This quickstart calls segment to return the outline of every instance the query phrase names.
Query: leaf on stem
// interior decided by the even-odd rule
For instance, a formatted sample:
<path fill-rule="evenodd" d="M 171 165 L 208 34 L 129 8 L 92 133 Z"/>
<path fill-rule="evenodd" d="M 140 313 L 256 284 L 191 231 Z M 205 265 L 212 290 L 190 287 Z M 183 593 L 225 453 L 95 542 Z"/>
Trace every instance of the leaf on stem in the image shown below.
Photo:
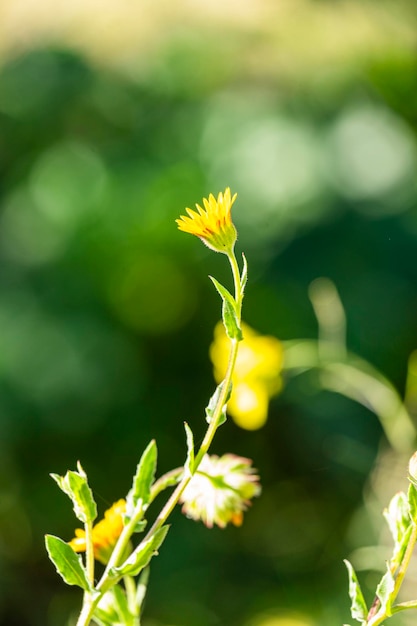
<path fill-rule="evenodd" d="M 348 560 L 343 560 L 347 568 L 349 577 L 349 595 L 351 599 L 351 614 L 353 619 L 355 619 L 361 623 L 366 623 L 368 611 L 354 568 Z"/>
<path fill-rule="evenodd" d="M 146 511 L 146 507 L 149 502 L 151 494 L 151 489 L 155 475 L 157 460 L 157 448 L 155 440 L 151 440 L 147 447 L 143 453 L 137 467 L 133 482 L 132 487 L 127 496 L 126 501 L 126 520 L 129 520 L 133 516 L 138 505 L 142 507 Z M 140 524 L 134 532 L 140 532 L 143 528 L 143 524 Z"/>
<path fill-rule="evenodd" d="M 148 566 L 141 572 L 137 585 L 136 602 L 140 614 L 144 600 L 146 595 L 149 578 L 149 573 L 150 571 Z"/>
<path fill-rule="evenodd" d="M 94 612 L 93 616 L 95 621 L 104 626 L 113 626 L 116 624 L 122 624 L 125 626 L 135 626 L 136 622 L 136 616 L 129 610 L 128 601 L 125 591 L 120 586 L 116 585 L 104 594 Z"/>
<path fill-rule="evenodd" d="M 241 289 L 242 295 L 246 286 L 248 275 L 248 267 L 246 258 L 243 252 L 242 251 L 243 266 L 242 273 L 240 279 Z"/>
<path fill-rule="evenodd" d="M 63 477 L 53 473 L 50 474 L 64 493 L 71 499 L 76 517 L 83 523 L 93 522 L 97 516 L 97 508 L 92 491 L 88 485 L 87 476 L 78 462 L 78 472 L 72 471 L 67 471 L 66 475 Z"/>
<path fill-rule="evenodd" d="M 387 571 L 383 577 L 378 585 L 376 590 L 376 594 L 381 604 L 381 609 L 387 616 L 391 616 L 391 606 L 394 599 L 392 595 L 395 587 L 395 580 L 392 574 L 388 563 L 387 566 Z"/>
<path fill-rule="evenodd" d="M 81 557 L 75 553 L 73 549 L 68 544 L 58 537 L 51 535 L 46 535 L 45 540 L 46 548 L 50 559 L 55 566 L 58 573 L 68 585 L 76 585 L 87 591 L 91 591 L 91 587 L 88 581 L 87 575 L 82 563 Z"/>
<path fill-rule="evenodd" d="M 417 523 L 417 490 L 416 486 L 412 483 L 410 483 L 407 496 L 409 507 L 410 517 L 414 525 Z"/>
<path fill-rule="evenodd" d="M 222 316 L 225 329 L 229 338 L 234 340 L 241 341 L 243 337 L 238 316 L 236 301 L 227 289 L 217 281 L 214 277 L 209 276 L 222 299 L 223 304 L 222 307 Z"/>
<path fill-rule="evenodd" d="M 186 461 L 184 467 L 185 472 L 188 472 L 192 476 L 194 472 L 194 461 L 195 457 L 194 450 L 194 439 L 192 431 L 187 422 L 184 422 L 185 429 L 187 442 L 187 456 Z"/>
<path fill-rule="evenodd" d="M 214 393 L 211 397 L 208 405 L 205 409 L 206 417 L 206 421 L 210 424 L 216 411 L 220 396 L 222 392 L 224 384 L 223 380 L 217 387 Z M 227 403 L 231 395 L 232 386 L 231 383 L 228 392 L 226 396 L 224 404 L 221 410 L 221 416 L 219 420 L 219 426 L 223 424 L 226 421 L 227 417 L 226 415 Z"/>
<path fill-rule="evenodd" d="M 115 567 L 111 569 L 109 575 L 113 578 L 119 578 L 125 575 L 136 576 L 141 570 L 147 566 L 153 556 L 156 555 L 159 548 L 166 536 L 169 529 L 169 525 L 166 525 L 159 529 L 147 540 L 142 542 L 139 545 L 128 558 L 120 567 Z"/>

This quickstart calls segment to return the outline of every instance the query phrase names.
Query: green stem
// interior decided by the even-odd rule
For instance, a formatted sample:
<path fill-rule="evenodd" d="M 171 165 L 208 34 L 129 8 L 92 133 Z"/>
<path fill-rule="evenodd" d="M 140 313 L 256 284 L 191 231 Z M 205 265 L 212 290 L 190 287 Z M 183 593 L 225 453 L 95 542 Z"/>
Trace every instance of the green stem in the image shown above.
<path fill-rule="evenodd" d="M 89 594 L 84 597 L 83 607 L 76 626 L 88 626 L 92 618 L 95 608 L 107 589 L 116 584 L 117 580 L 108 578 L 111 568 L 118 565 L 127 547 L 128 543 L 138 521 L 142 518 L 144 511 L 139 509 L 122 531 L 103 574 L 96 588 L 97 592 L 94 597 Z M 193 474 L 197 471 L 198 467 L 211 444 L 217 429 L 220 425 L 224 407 L 229 391 L 238 351 L 239 341 L 231 338 L 231 343 L 227 369 L 219 397 L 207 430 L 195 459 Z M 146 542 L 156 531 L 162 527 L 178 502 L 182 494 L 192 478 L 191 474 L 187 473 L 183 475 L 151 527 L 142 542 Z M 240 323 L 243 292 L 241 285 L 239 268 L 233 249 L 228 255 L 232 271 L 235 291 L 236 313 Z M 164 489 L 177 481 L 183 472 L 185 468 L 178 468 L 166 474 L 154 484 L 151 494 L 151 502 Z"/>
<path fill-rule="evenodd" d="M 394 602 L 399 592 L 409 565 L 417 538 L 417 525 L 413 523 L 413 529 L 402 560 L 398 569 L 393 590 L 391 596 L 393 602 Z M 381 609 L 372 617 L 366 622 L 366 626 L 379 626 L 386 618 L 390 617 L 392 613 L 409 608 L 415 608 L 417 605 L 414 601 L 414 607 L 412 603 L 404 603 L 391 608 L 390 614 L 388 616 L 385 610 Z"/>
<path fill-rule="evenodd" d="M 93 525 L 92 521 L 89 521 L 84 524 L 85 531 L 86 549 L 86 565 L 87 577 L 92 587 L 94 584 L 94 551 L 93 538 L 92 533 Z"/>
<path fill-rule="evenodd" d="M 136 598 L 136 585 L 134 579 L 130 576 L 124 576 L 123 579 L 127 597 L 128 607 L 131 614 L 136 618 L 139 616 L 139 609 L 137 605 Z M 135 621 L 135 623 L 138 623 L 138 618 Z"/>
<path fill-rule="evenodd" d="M 395 451 L 408 453 L 413 450 L 416 436 L 416 430 L 411 418 L 398 393 L 390 382 L 377 370 L 368 363 L 355 355 L 348 353 L 344 359 L 322 359 L 319 342 L 313 340 L 285 341 L 284 346 L 285 353 L 284 370 L 298 374 L 311 369 L 317 369 L 322 373 L 321 381 L 323 388 L 342 394 L 365 406 L 376 414 L 390 444 Z"/>
<path fill-rule="evenodd" d="M 204 456 L 208 451 L 213 439 L 219 425 L 228 394 L 237 357 L 239 342 L 234 338 L 231 343 L 227 369 L 222 388 L 211 421 L 195 458 L 194 469 L 195 474 L 201 461 Z M 191 474 L 185 474 L 155 520 L 143 541 L 147 540 L 160 528 L 161 528 L 177 504 L 182 494 L 192 478 Z M 228 256 L 232 271 L 235 288 L 235 299 L 237 306 L 237 313 L 239 321 L 241 317 L 241 307 L 243 296 L 241 288 L 239 268 L 233 250 Z"/>

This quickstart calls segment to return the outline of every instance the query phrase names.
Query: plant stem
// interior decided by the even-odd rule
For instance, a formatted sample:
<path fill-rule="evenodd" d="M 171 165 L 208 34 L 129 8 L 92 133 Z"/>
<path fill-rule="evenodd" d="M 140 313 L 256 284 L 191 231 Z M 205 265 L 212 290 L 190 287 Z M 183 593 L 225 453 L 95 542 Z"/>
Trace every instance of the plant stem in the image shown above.
<path fill-rule="evenodd" d="M 93 525 L 92 521 L 87 521 L 84 526 L 85 530 L 86 550 L 86 565 L 87 577 L 92 587 L 94 584 L 94 549 L 92 531 Z"/>
<path fill-rule="evenodd" d="M 177 486 L 165 504 L 141 543 L 146 542 L 162 527 L 173 510 L 209 448 L 220 424 L 230 387 L 237 356 L 239 343 L 238 339 L 231 339 L 230 349 L 227 369 L 220 393 L 208 427 L 194 462 L 193 474 L 189 473 L 183 474 L 184 468 L 177 468 L 161 477 L 152 487 L 150 502 L 154 500 L 161 491 L 179 479 Z M 118 565 L 127 547 L 128 543 L 138 521 L 142 518 L 144 512 L 141 507 L 124 528 L 118 540 L 103 574 L 96 588 L 96 595 L 85 593 L 82 611 L 77 622 L 76 626 L 88 626 L 92 618 L 95 608 L 107 589 L 118 582 L 117 578 L 109 580 L 109 574 L 112 568 Z M 237 317 L 240 323 L 243 292 L 241 285 L 239 268 L 233 249 L 228 254 L 234 281 L 236 309 Z"/>

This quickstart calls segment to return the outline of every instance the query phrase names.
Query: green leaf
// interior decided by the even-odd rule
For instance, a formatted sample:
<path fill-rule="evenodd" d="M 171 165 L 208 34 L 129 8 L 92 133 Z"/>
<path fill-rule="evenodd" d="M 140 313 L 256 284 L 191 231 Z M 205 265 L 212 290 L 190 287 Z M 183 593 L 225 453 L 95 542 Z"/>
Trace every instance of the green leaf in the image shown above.
<path fill-rule="evenodd" d="M 70 545 L 59 538 L 51 535 L 46 535 L 45 540 L 46 548 L 50 559 L 56 567 L 58 573 L 68 585 L 76 585 L 87 591 L 91 591 L 91 587 L 88 581 L 86 573 L 81 560 L 81 557 L 74 552 Z"/>
<path fill-rule="evenodd" d="M 120 567 L 111 568 L 110 576 L 117 578 L 127 575 L 132 576 L 136 576 L 141 570 L 147 566 L 151 559 L 157 552 L 165 538 L 169 529 L 169 525 L 166 525 L 156 531 L 147 541 L 141 543 Z"/>
<path fill-rule="evenodd" d="M 87 477 L 79 462 L 77 463 L 78 472 L 72 471 L 68 471 L 64 477 L 52 473 L 51 476 L 57 483 L 61 490 L 71 499 L 76 517 L 83 523 L 93 522 L 97 516 L 97 507 L 91 490 L 88 484 Z"/>
<path fill-rule="evenodd" d="M 147 566 L 141 573 L 137 584 L 136 603 L 140 614 L 142 609 L 143 603 L 146 595 L 149 578 L 149 574 L 150 570 Z"/>
<path fill-rule="evenodd" d="M 189 472 L 190 475 L 193 475 L 194 471 L 194 439 L 193 434 L 187 422 L 184 422 L 185 429 L 187 442 L 187 456 L 186 461 L 184 466 L 184 470 Z"/>
<path fill-rule="evenodd" d="M 410 518 L 415 525 L 417 522 L 417 489 L 412 482 L 410 483 L 407 496 L 409 506 Z"/>
<path fill-rule="evenodd" d="M 223 380 L 217 387 L 214 393 L 211 397 L 208 405 L 205 409 L 206 417 L 206 421 L 210 424 L 212 420 L 215 413 L 224 384 Z M 228 392 L 226 396 L 224 404 L 221 411 L 221 415 L 219 421 L 219 426 L 223 424 L 226 421 L 227 417 L 226 415 L 227 403 L 230 397 L 232 389 L 232 385 L 230 385 Z"/>
<path fill-rule="evenodd" d="M 354 568 L 348 560 L 343 560 L 347 568 L 349 577 L 349 594 L 351 601 L 351 612 L 352 618 L 362 623 L 366 623 L 368 611 Z"/>
<path fill-rule="evenodd" d="M 240 279 L 241 289 L 242 293 L 243 293 L 246 286 L 248 275 L 248 267 L 246 258 L 243 252 L 242 251 L 243 266 L 242 273 Z"/>
<path fill-rule="evenodd" d="M 115 585 L 111 590 L 107 591 L 99 603 L 93 614 L 94 620 L 105 626 L 113 626 L 116 624 L 123 624 L 123 626 L 135 626 L 136 622 L 136 617 L 130 610 L 126 593 L 120 586 Z"/>
<path fill-rule="evenodd" d="M 384 511 L 383 514 L 388 524 L 395 543 L 398 544 L 401 540 L 410 523 L 410 510 L 407 498 L 404 492 L 398 492 L 391 500 L 388 506 Z"/>
<path fill-rule="evenodd" d="M 135 626 L 135 615 L 130 611 L 127 596 L 124 590 L 120 586 L 116 585 L 113 588 L 115 599 L 115 604 L 119 620 L 119 622 L 125 626 Z"/>
<path fill-rule="evenodd" d="M 230 339 L 234 339 L 241 341 L 243 337 L 237 313 L 237 308 L 236 301 L 227 289 L 217 281 L 214 277 L 210 276 L 211 279 L 222 299 L 223 304 L 222 309 L 222 316 L 224 325 L 227 335 Z"/>
<path fill-rule="evenodd" d="M 155 475 L 157 460 L 157 448 L 155 440 L 151 440 L 147 447 L 143 453 L 137 467 L 133 482 L 132 488 L 128 495 L 128 501 L 131 500 L 132 508 L 135 508 L 140 499 L 145 507 L 148 503 L 150 498 L 151 490 Z"/>
<path fill-rule="evenodd" d="M 381 608 L 387 616 L 391 616 L 391 606 L 394 599 L 392 596 L 395 586 L 395 580 L 391 572 L 388 563 L 387 566 L 387 572 L 382 578 L 376 589 L 376 594 L 379 599 L 381 603 Z"/>

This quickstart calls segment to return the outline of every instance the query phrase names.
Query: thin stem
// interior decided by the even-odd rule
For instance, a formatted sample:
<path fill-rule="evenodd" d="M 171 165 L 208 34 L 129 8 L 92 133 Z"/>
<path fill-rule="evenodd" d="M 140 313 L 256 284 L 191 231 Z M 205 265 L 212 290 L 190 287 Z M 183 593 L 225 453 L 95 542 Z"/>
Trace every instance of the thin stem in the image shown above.
<path fill-rule="evenodd" d="M 318 342 L 313 340 L 301 340 L 292 342 L 285 342 L 285 357 L 284 370 L 299 374 L 311 369 L 318 369 L 322 374 L 321 381 L 322 387 L 346 396 L 365 406 L 376 414 L 392 448 L 399 452 L 410 452 L 413 448 L 416 436 L 416 430 L 409 414 L 399 394 L 390 382 L 377 370 L 367 362 L 349 352 L 344 359 L 325 359 L 321 358 Z"/>
<path fill-rule="evenodd" d="M 141 543 L 145 542 L 161 528 L 173 510 L 209 448 L 220 424 L 230 387 L 237 356 L 239 343 L 238 339 L 231 339 L 230 349 L 227 369 L 220 393 L 207 430 L 195 459 L 193 474 L 187 473 L 180 478 L 185 468 L 177 468 L 166 474 L 155 483 L 151 492 L 151 502 L 164 489 L 179 480 L 177 486 L 170 496 Z M 144 511 L 139 509 L 122 531 L 103 574 L 96 588 L 98 593 L 94 598 L 90 595 L 84 599 L 84 605 L 76 626 L 87 626 L 90 622 L 95 609 L 104 592 L 118 581 L 109 579 L 109 574 L 112 568 L 118 565 L 127 547 L 128 543 L 138 521 L 142 518 Z M 239 268 L 233 249 L 228 255 L 232 271 L 235 291 L 236 313 L 239 323 L 241 318 L 241 308 L 243 296 L 241 285 Z"/>
<path fill-rule="evenodd" d="M 413 523 L 413 528 L 405 552 L 398 569 L 395 579 L 394 588 L 391 595 L 392 602 L 394 602 L 400 590 L 402 584 L 411 559 L 417 538 L 417 525 Z M 369 619 L 369 615 L 365 626 L 377 626 L 383 622 L 388 616 L 385 610 L 381 609 Z M 402 605 L 398 605 L 395 607 L 391 607 L 391 613 L 408 608 L 415 608 L 417 603 L 405 603 Z M 370 615 L 372 610 L 371 608 Z"/>
<path fill-rule="evenodd" d="M 87 577 L 92 587 L 94 584 L 94 565 L 95 567 L 94 558 L 94 551 L 93 538 L 92 533 L 93 525 L 92 521 L 87 521 L 84 526 L 85 530 L 86 550 L 86 565 Z"/>
<path fill-rule="evenodd" d="M 136 601 L 136 592 L 137 594 L 136 585 L 134 579 L 130 576 L 124 576 L 123 579 L 126 592 L 128 607 L 131 614 L 136 618 L 138 617 L 139 613 L 139 608 Z"/>

